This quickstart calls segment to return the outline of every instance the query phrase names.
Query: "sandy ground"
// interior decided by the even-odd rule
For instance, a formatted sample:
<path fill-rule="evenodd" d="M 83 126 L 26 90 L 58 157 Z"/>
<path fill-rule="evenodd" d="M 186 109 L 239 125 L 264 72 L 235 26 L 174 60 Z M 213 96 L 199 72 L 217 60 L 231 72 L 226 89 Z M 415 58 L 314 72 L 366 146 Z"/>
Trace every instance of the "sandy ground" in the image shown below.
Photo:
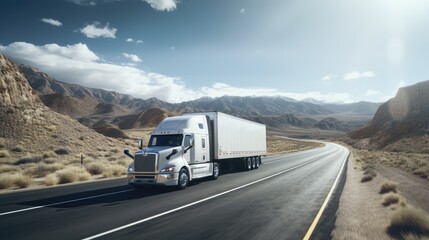
<path fill-rule="evenodd" d="M 347 179 L 340 200 L 335 227 L 332 233 L 333 239 L 354 239 L 358 240 L 365 239 L 377 239 L 381 240 L 386 239 L 390 239 L 385 230 L 389 223 L 388 212 L 382 205 L 382 196 L 378 193 L 379 189 L 383 182 L 382 177 L 375 177 L 372 181 L 361 183 L 361 179 L 363 175 L 361 168 L 355 161 L 355 157 L 351 153 L 349 160 L 347 170 Z"/>
<path fill-rule="evenodd" d="M 385 208 L 382 204 L 384 195 L 379 193 L 381 185 L 386 182 L 391 181 L 397 183 L 398 195 L 409 205 L 422 209 L 427 212 L 429 208 L 429 187 L 427 179 L 421 178 L 403 170 L 379 164 L 373 164 L 377 174 L 371 181 L 362 183 L 361 180 L 363 176 L 362 166 L 367 164 L 360 160 L 358 160 L 361 156 L 356 157 L 352 152 L 349 159 L 346 182 L 340 200 L 335 227 L 332 233 L 333 239 L 393 239 L 386 231 L 390 223 L 391 216 L 397 208 L 397 204 Z"/>

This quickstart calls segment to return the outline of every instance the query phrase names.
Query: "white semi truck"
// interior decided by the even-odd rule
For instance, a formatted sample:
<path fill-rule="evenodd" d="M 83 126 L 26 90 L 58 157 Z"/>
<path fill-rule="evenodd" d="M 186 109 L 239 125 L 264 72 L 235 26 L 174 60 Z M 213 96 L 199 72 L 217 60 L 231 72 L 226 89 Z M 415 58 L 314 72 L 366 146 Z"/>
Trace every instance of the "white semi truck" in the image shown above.
<path fill-rule="evenodd" d="M 232 163 L 247 170 L 257 169 L 261 163 L 261 156 L 266 155 L 266 126 L 261 124 L 229 115 L 219 112 L 201 112 L 199 113 L 189 113 L 178 116 L 165 118 L 157 127 L 151 135 L 147 147 L 143 148 L 142 140 L 139 140 L 139 150 L 132 156 L 126 148 L 123 152 L 135 160 L 128 167 L 128 183 L 136 187 L 147 185 L 157 185 L 176 186 L 181 189 L 187 188 L 189 181 L 205 177 L 218 178 L 221 164 Z"/>

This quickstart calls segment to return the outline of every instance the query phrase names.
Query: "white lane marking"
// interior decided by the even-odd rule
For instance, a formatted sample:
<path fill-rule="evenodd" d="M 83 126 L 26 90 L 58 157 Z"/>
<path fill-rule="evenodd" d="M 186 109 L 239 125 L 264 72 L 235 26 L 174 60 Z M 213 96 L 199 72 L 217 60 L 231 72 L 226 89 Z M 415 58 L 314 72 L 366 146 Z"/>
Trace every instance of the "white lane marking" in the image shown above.
<path fill-rule="evenodd" d="M 332 154 L 336 152 L 337 151 L 339 150 L 337 149 L 335 149 L 332 151 L 333 150 L 329 151 L 320 153 L 314 156 L 310 156 L 313 158 L 317 158 L 322 156 L 324 157 Z M 284 161 L 288 161 L 283 158 L 283 159 L 276 160 L 265 162 L 263 162 L 264 165 L 280 162 Z M 284 156 L 287 157 L 289 156 Z"/>
<path fill-rule="evenodd" d="M 98 238 L 118 231 L 137 225 L 160 217 L 180 210 L 187 208 L 192 206 L 218 197 L 238 190 L 252 185 L 269 179 L 293 170 L 318 160 L 320 159 L 314 159 L 282 171 L 274 174 L 252 182 L 237 187 L 206 198 L 175 208 L 150 217 L 139 220 L 108 231 L 102 232 L 102 233 L 85 238 L 82 240 L 90 240 Z"/>
<path fill-rule="evenodd" d="M 311 225 L 304 238 L 302 239 L 306 240 L 310 239 L 310 238 L 322 215 L 328 203 L 335 188 L 338 183 L 340 176 L 341 176 L 346 163 L 349 155 L 350 154 L 349 150 L 346 149 L 347 150 L 346 153 L 347 153 L 341 168 L 340 169 L 335 181 L 334 182 L 325 200 L 317 214 Z"/>
<path fill-rule="evenodd" d="M 76 199 L 65 201 L 38 206 L 27 208 L 17 210 L 1 213 L 0 212 L 0 216 L 8 215 L 16 213 L 23 212 L 27 211 L 34 210 L 47 207 L 58 205 L 75 202 L 101 197 L 117 194 L 126 192 L 133 191 L 133 189 L 128 189 L 126 190 L 121 191 L 110 193 L 109 193 L 98 195 L 87 197 Z"/>

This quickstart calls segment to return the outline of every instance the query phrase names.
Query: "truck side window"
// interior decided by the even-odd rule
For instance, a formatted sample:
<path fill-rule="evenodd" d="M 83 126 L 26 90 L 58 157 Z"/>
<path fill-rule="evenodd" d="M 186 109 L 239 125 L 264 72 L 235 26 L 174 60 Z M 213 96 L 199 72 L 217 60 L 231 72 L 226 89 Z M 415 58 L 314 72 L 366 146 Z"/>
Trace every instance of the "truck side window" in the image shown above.
<path fill-rule="evenodd" d="M 206 139 L 202 138 L 202 148 L 205 148 L 205 140 Z"/>
<path fill-rule="evenodd" d="M 191 145 L 192 137 L 191 135 L 185 135 L 184 143 L 184 147 L 187 147 Z"/>
<path fill-rule="evenodd" d="M 204 124 L 200 123 L 198 125 L 200 129 L 204 129 L 203 125 Z"/>

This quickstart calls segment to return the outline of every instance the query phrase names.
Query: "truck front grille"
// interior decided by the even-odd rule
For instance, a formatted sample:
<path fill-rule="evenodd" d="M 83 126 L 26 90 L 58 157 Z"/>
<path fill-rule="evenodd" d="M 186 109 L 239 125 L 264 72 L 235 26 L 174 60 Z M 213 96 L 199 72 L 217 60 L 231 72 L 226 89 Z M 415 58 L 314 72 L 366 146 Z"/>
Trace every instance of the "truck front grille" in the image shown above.
<path fill-rule="evenodd" d="M 157 171 L 157 154 L 150 154 L 150 153 L 145 156 L 143 154 L 135 155 L 134 167 L 136 172 L 149 172 L 153 173 Z"/>

